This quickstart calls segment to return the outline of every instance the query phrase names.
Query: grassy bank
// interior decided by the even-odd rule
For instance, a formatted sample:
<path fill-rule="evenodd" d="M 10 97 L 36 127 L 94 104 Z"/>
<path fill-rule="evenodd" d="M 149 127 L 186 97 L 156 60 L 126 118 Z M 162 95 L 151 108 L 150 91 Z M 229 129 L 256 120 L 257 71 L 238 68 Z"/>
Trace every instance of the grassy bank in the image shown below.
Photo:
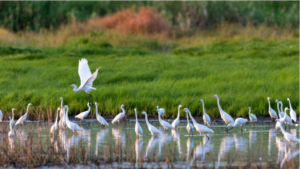
<path fill-rule="evenodd" d="M 252 113 L 262 116 L 268 116 L 268 107 L 267 96 L 271 97 L 272 108 L 276 109 L 275 99 L 283 100 L 284 106 L 289 106 L 286 98 L 290 97 L 294 111 L 299 112 L 299 43 L 297 38 L 278 39 L 274 38 L 267 39 L 235 37 L 231 38 L 201 38 L 201 36 L 171 41 L 155 38 L 140 36 L 110 34 L 103 32 L 93 32 L 86 35 L 73 38 L 63 45 L 55 48 L 41 47 L 13 47 L 6 44 L 0 48 L 0 108 L 4 113 L 6 117 L 11 114 L 11 107 L 18 108 L 17 116 L 24 113 L 27 103 L 39 104 L 31 112 L 31 117 L 35 117 L 39 113 L 53 112 L 60 102 L 59 97 L 64 97 L 65 103 L 69 105 L 70 110 L 69 114 L 76 114 L 87 109 L 87 94 L 83 92 L 74 92 L 68 85 L 73 84 L 80 85 L 78 73 L 78 59 L 87 58 L 92 72 L 101 66 L 97 78 L 94 82 L 94 86 L 98 90 L 90 92 L 99 104 L 99 111 L 105 115 L 115 115 L 120 112 L 119 105 L 124 104 L 129 115 L 134 115 L 133 109 L 137 108 L 140 113 L 143 109 L 153 115 L 156 106 L 164 107 L 167 112 L 166 116 L 176 115 L 179 103 L 189 108 L 194 115 L 202 115 L 202 106 L 197 102 L 201 99 L 205 100 L 206 112 L 213 117 L 219 116 L 216 99 L 211 97 L 215 94 L 219 95 L 222 108 L 233 116 L 248 116 L 248 107 L 252 107 Z M 186 116 L 182 111 L 181 116 Z"/>

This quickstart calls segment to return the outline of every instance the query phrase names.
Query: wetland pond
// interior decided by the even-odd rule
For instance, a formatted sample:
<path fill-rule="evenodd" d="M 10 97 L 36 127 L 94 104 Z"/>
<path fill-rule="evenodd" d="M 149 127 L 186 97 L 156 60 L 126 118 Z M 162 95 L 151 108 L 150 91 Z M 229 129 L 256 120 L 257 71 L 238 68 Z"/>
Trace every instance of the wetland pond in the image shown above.
<path fill-rule="evenodd" d="M 246 124 L 243 128 L 243 134 L 238 126 L 226 133 L 224 123 L 217 123 L 210 126 L 214 131 L 209 140 L 194 130 L 193 135 L 189 135 L 186 129 L 186 120 L 182 120 L 177 130 L 166 130 L 162 136 L 151 136 L 146 124 L 143 120 L 139 121 L 143 129 L 143 137 L 137 137 L 134 130 L 135 120 L 130 120 L 120 124 L 111 124 L 107 127 L 102 127 L 96 120 L 87 120 L 83 123 L 74 121 L 86 130 L 84 133 L 74 133 L 68 129 L 59 131 L 56 137 L 52 136 L 49 131 L 52 123 L 44 122 L 28 122 L 23 126 L 19 126 L 15 128 L 16 137 L 12 138 L 8 138 L 7 133 L 9 131 L 8 122 L 2 122 L 0 130 L 2 129 L 0 150 L 1 152 L 0 163 L 0 167 L 52 167 L 71 168 L 75 167 L 84 168 L 180 168 L 270 168 L 299 168 L 299 144 L 293 143 L 289 143 L 285 141 L 281 132 L 276 132 L 275 123 L 256 123 L 255 127 Z M 292 126 L 291 128 L 287 127 L 287 131 L 296 135 L 299 139 L 299 127 Z M 164 130 L 156 119 L 153 119 L 149 122 L 160 130 Z"/>

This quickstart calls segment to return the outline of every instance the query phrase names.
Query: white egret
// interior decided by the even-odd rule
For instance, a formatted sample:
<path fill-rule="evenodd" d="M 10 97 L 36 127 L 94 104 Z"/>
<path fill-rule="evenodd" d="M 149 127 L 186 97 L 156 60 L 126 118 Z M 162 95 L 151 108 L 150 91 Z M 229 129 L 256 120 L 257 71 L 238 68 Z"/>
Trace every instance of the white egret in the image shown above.
<path fill-rule="evenodd" d="M 15 133 L 12 126 L 13 125 L 14 117 L 14 110 L 16 110 L 14 107 L 12 110 L 12 120 L 10 122 L 9 127 L 10 125 L 10 130 L 8 134 L 9 137 L 14 137 L 15 135 Z"/>
<path fill-rule="evenodd" d="M 205 111 L 204 101 L 202 99 L 198 102 L 202 102 L 203 108 L 203 118 L 204 124 L 208 125 L 209 127 L 211 123 L 211 120 L 209 116 L 208 117 L 208 113 L 207 115 Z"/>
<path fill-rule="evenodd" d="M 84 91 L 89 94 L 90 97 L 92 97 L 90 93 L 91 90 L 96 90 L 96 88 L 92 87 L 93 83 L 94 80 L 96 79 L 99 68 L 97 68 L 95 72 L 92 75 L 90 69 L 88 65 L 88 61 L 84 58 L 82 58 L 79 62 L 78 72 L 80 77 L 81 85 L 77 88 L 78 87 L 74 84 L 70 85 L 70 87 L 73 87 L 73 91 L 77 92 L 78 91 Z M 89 102 L 91 103 L 90 100 Z"/>
<path fill-rule="evenodd" d="M 65 116 L 67 127 L 73 131 L 73 133 L 77 132 L 78 130 L 78 132 L 85 131 L 84 129 L 80 127 L 75 123 L 71 122 L 68 117 L 68 111 L 69 109 L 67 105 L 64 106 L 66 110 L 65 111 Z"/>
<path fill-rule="evenodd" d="M 98 104 L 99 103 L 95 102 L 96 108 L 96 117 L 99 123 L 103 125 L 109 126 L 108 122 L 101 116 L 98 114 Z"/>
<path fill-rule="evenodd" d="M 154 112 L 160 112 L 162 116 L 163 115 L 165 114 L 165 109 L 163 108 L 159 108 L 159 106 L 157 106 L 157 110 Z"/>
<path fill-rule="evenodd" d="M 189 122 L 189 116 L 187 112 L 186 111 L 187 119 L 187 124 L 186 128 L 189 134 L 190 134 L 191 131 L 193 135 L 194 126 Z"/>
<path fill-rule="evenodd" d="M 217 103 L 221 116 L 221 117 L 225 123 L 227 125 L 231 123 L 234 123 L 234 121 L 232 117 L 227 113 L 224 111 L 223 110 L 220 105 L 219 100 L 218 94 L 217 96 L 216 93 L 213 97 L 217 98 Z"/>
<path fill-rule="evenodd" d="M 13 123 L 12 124 L 12 128 L 16 127 L 15 126 L 15 121 L 11 119 L 10 115 L 8 118 L 9 118 L 9 122 Z"/>
<path fill-rule="evenodd" d="M 300 139 L 299 139 L 295 136 L 285 131 L 282 126 L 280 122 L 277 122 L 276 126 L 278 124 L 283 134 L 285 139 L 290 142 L 296 142 L 300 143 Z"/>
<path fill-rule="evenodd" d="M 162 135 L 163 133 L 155 127 L 149 123 L 147 115 L 148 114 L 144 111 L 141 113 L 145 115 L 145 120 L 148 127 L 148 129 L 152 135 L 157 134 L 158 134 Z"/>
<path fill-rule="evenodd" d="M 59 128 L 58 123 L 58 112 L 60 111 L 60 107 L 58 107 L 56 115 L 56 119 L 54 124 L 51 126 L 50 133 L 54 134 L 55 133 L 58 131 L 58 126 Z"/>
<path fill-rule="evenodd" d="M 278 117 L 275 111 L 275 109 L 274 111 L 271 107 L 270 101 L 270 97 L 266 98 L 268 99 L 269 109 L 269 113 L 271 118 L 278 119 Z"/>
<path fill-rule="evenodd" d="M 275 103 L 277 103 L 277 107 L 279 118 L 283 118 L 284 114 L 284 112 L 280 111 L 279 106 L 279 102 L 276 98 Z"/>
<path fill-rule="evenodd" d="M 28 115 L 29 109 L 29 107 L 33 104 L 29 103 L 27 107 L 27 109 L 26 113 L 22 116 L 16 121 L 15 125 L 22 124 L 26 121 Z"/>
<path fill-rule="evenodd" d="M 254 114 L 250 113 L 251 111 L 251 107 L 249 107 L 249 116 L 250 122 L 254 123 L 254 127 L 255 126 L 255 122 L 257 122 L 257 118 Z"/>
<path fill-rule="evenodd" d="M 175 128 L 177 128 L 180 123 L 180 109 L 182 106 L 183 105 L 179 105 L 178 108 L 178 114 L 176 119 L 172 122 L 172 126 Z"/>
<path fill-rule="evenodd" d="M 297 118 L 296 114 L 291 105 L 290 99 L 288 98 L 286 99 L 289 101 L 290 111 L 290 115 L 291 119 L 295 122 L 297 122 Z"/>
<path fill-rule="evenodd" d="M 120 123 L 120 121 L 124 118 L 125 114 L 125 111 L 123 103 L 121 106 L 122 112 L 117 115 L 112 121 L 111 123 L 113 124 L 117 122 Z"/>
<path fill-rule="evenodd" d="M 134 109 L 135 113 L 136 121 L 135 125 L 135 129 L 136 135 L 141 136 L 143 135 L 143 131 L 141 126 L 140 125 L 138 121 L 137 114 L 137 109 L 136 108 Z"/>
<path fill-rule="evenodd" d="M 286 113 L 285 122 L 285 124 L 293 125 L 293 123 L 289 115 Z M 281 112 L 285 112 L 283 110 L 283 105 L 282 101 L 279 101 L 280 106 L 281 108 Z M 298 126 L 298 124 L 295 125 Z"/>
<path fill-rule="evenodd" d="M 275 121 L 280 122 L 278 124 L 277 122 L 275 128 L 277 129 L 280 128 L 279 124 L 280 123 L 282 125 L 285 124 L 291 124 L 292 126 L 292 122 L 291 119 L 289 119 L 290 121 L 287 120 L 287 115 L 286 111 L 290 109 L 286 107 L 284 111 L 285 111 L 285 113 L 283 117 L 279 119 L 275 119 L 277 120 Z"/>
<path fill-rule="evenodd" d="M 206 134 L 213 133 L 215 132 L 211 129 L 203 125 L 197 123 L 194 118 L 193 118 L 189 109 L 188 108 L 184 108 L 183 112 L 184 110 L 187 114 L 188 113 L 192 120 L 193 124 L 195 128 L 200 134 L 203 133 L 204 133 L 207 138 L 209 139 L 209 136 Z"/>
<path fill-rule="evenodd" d="M 0 111 L 0 122 L 4 121 L 3 120 L 3 114 L 1 110 Z"/>
<path fill-rule="evenodd" d="M 227 132 L 232 129 L 238 125 L 240 125 L 241 129 L 241 133 L 242 132 L 244 131 L 242 129 L 244 124 L 248 122 L 248 120 L 244 118 L 237 118 L 234 123 L 232 123 L 228 124 L 226 128 L 226 132 Z M 229 128 L 230 127 L 232 128 Z"/>
<path fill-rule="evenodd" d="M 164 129 L 164 130 L 169 129 L 175 129 L 171 124 L 161 119 L 161 112 L 157 110 L 158 112 L 158 118 L 160 123 Z"/>
<path fill-rule="evenodd" d="M 139 158 L 141 150 L 142 150 L 143 144 L 143 139 L 141 138 L 136 138 L 135 145 L 136 160 L 136 162 L 135 167 L 138 168 L 142 168 L 138 166 L 139 162 Z"/>
<path fill-rule="evenodd" d="M 91 108 L 89 103 L 87 103 L 88 109 L 87 111 L 82 112 L 79 114 L 74 117 L 82 120 L 83 120 L 87 117 L 90 112 Z"/>
<path fill-rule="evenodd" d="M 60 111 L 60 116 L 59 125 L 62 129 L 66 129 L 67 128 L 65 114 L 65 107 L 63 105 L 63 97 L 60 97 L 61 102 Z"/>

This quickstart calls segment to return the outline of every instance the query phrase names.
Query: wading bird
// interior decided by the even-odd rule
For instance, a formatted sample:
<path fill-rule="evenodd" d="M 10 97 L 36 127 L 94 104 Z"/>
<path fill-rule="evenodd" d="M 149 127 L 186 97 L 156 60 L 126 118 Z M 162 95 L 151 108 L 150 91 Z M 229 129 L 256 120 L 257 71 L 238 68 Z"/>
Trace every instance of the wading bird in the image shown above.
<path fill-rule="evenodd" d="M 180 109 L 182 106 L 183 105 L 179 105 L 178 108 L 178 114 L 176 119 L 172 122 L 172 126 L 175 128 L 177 128 L 180 123 Z"/>
<path fill-rule="evenodd" d="M 141 113 L 145 115 L 145 120 L 148 127 L 149 132 L 150 130 L 151 135 L 153 135 L 157 134 L 162 135 L 163 133 L 155 127 L 149 123 L 147 115 L 148 114 L 144 111 Z"/>
<path fill-rule="evenodd" d="M 121 106 L 122 112 L 117 115 L 112 121 L 111 123 L 113 124 L 117 122 L 120 123 L 120 121 L 124 118 L 125 114 L 125 111 L 123 103 Z"/>
<path fill-rule="evenodd" d="M 286 99 L 289 101 L 290 111 L 290 115 L 291 119 L 295 122 L 297 122 L 297 118 L 296 114 L 291 105 L 290 99 L 288 98 Z"/>
<path fill-rule="evenodd" d="M 193 133 L 194 127 L 189 121 L 189 116 L 187 112 L 186 111 L 187 119 L 187 124 L 186 128 L 189 134 L 190 134 L 191 131 L 193 136 Z"/>
<path fill-rule="evenodd" d="M 157 106 L 157 110 L 154 112 L 160 112 L 161 115 L 164 115 L 165 113 L 165 109 L 163 108 L 159 108 L 159 106 Z"/>
<path fill-rule="evenodd" d="M 68 111 L 69 109 L 67 105 L 64 106 L 66 110 L 65 111 L 65 116 L 67 127 L 73 131 L 73 133 L 78 132 L 76 131 L 80 132 L 85 130 L 84 129 L 80 127 L 75 123 L 71 122 L 68 117 Z"/>
<path fill-rule="evenodd" d="M 175 129 L 172 125 L 165 121 L 161 119 L 161 112 L 157 110 L 158 114 L 158 118 L 160 123 L 164 129 L 164 130 L 169 129 Z"/>
<path fill-rule="evenodd" d="M 87 103 L 88 109 L 88 110 L 81 113 L 75 116 L 75 118 L 77 118 L 83 120 L 87 117 L 90 112 L 91 108 L 89 103 Z"/>
<path fill-rule="evenodd" d="M 58 127 L 58 112 L 60 111 L 60 107 L 58 107 L 56 115 L 56 119 L 54 124 L 51 126 L 50 133 L 54 134 L 57 133 L 59 125 Z"/>
<path fill-rule="evenodd" d="M 243 118 L 237 118 L 234 123 L 231 123 L 227 125 L 226 132 L 227 132 L 232 129 L 238 125 L 242 126 L 241 127 L 241 132 L 243 132 L 243 130 L 242 129 L 244 124 L 248 122 L 248 120 Z M 232 128 L 229 128 L 230 127 Z"/>
<path fill-rule="evenodd" d="M 280 122 L 275 124 L 277 125 L 275 127 L 276 129 L 280 128 L 279 123 L 282 125 L 284 124 L 288 124 L 292 125 L 292 123 L 291 119 L 289 119 L 290 121 L 287 120 L 287 115 L 286 111 L 290 109 L 286 107 L 284 111 L 285 113 L 283 117 L 279 119 L 276 119 L 276 122 Z"/>
<path fill-rule="evenodd" d="M 198 102 L 202 102 L 203 108 L 203 118 L 204 124 L 208 125 L 209 127 L 211 123 L 211 120 L 209 116 L 208 117 L 208 113 L 207 115 L 205 111 L 204 101 L 202 99 Z"/>
<path fill-rule="evenodd" d="M 275 103 L 277 103 L 277 107 L 279 118 L 283 118 L 284 114 L 284 112 L 282 111 L 280 111 L 279 106 L 279 102 L 276 98 Z"/>
<path fill-rule="evenodd" d="M 270 97 L 266 98 L 268 99 L 269 109 L 269 113 L 271 118 L 274 119 L 272 118 L 277 119 L 278 119 L 278 117 L 275 111 L 275 109 L 274 111 L 271 107 L 270 101 Z"/>
<path fill-rule="evenodd" d="M 60 114 L 59 127 L 63 128 L 61 129 L 66 129 L 67 127 L 65 117 L 65 107 L 63 105 L 63 97 L 60 97 L 61 103 L 60 110 Z"/>
<path fill-rule="evenodd" d="M 277 123 L 281 130 L 283 134 L 285 139 L 290 142 L 296 142 L 300 143 L 300 139 L 299 139 L 295 136 L 285 131 L 282 126 L 280 122 L 277 122 Z"/>
<path fill-rule="evenodd" d="M 199 133 L 200 135 L 201 133 L 205 134 L 205 136 L 209 139 L 211 138 L 206 134 L 213 133 L 215 132 L 211 129 L 203 125 L 197 123 L 193 117 L 192 116 L 188 108 L 184 108 L 183 112 L 184 111 L 189 114 L 189 115 L 192 120 L 193 124 L 195 128 Z"/>
<path fill-rule="evenodd" d="M 141 136 L 143 135 L 143 131 L 141 126 L 140 125 L 138 121 L 137 114 L 137 109 L 136 108 L 134 109 L 135 113 L 136 121 L 135 125 L 135 129 L 136 135 Z"/>
<path fill-rule="evenodd" d="M 98 121 L 101 125 L 104 125 L 109 126 L 108 122 L 101 116 L 98 114 L 98 104 L 99 103 L 95 102 L 96 110 L 96 117 Z"/>
<path fill-rule="evenodd" d="M 10 122 L 9 127 L 10 125 L 10 130 L 8 134 L 9 137 L 14 137 L 15 135 L 14 130 L 13 132 L 13 127 L 12 127 L 14 119 L 14 110 L 16 110 L 14 107 L 12 110 L 12 120 Z"/>
<path fill-rule="evenodd" d="M 15 126 L 15 121 L 11 119 L 10 115 L 8 118 L 9 118 L 9 122 L 13 123 L 12 124 L 12 128 L 16 127 Z"/>
<path fill-rule="evenodd" d="M 89 102 L 91 105 L 92 103 L 90 100 L 92 97 L 92 95 L 90 93 L 91 90 L 96 90 L 96 88 L 92 87 L 93 83 L 94 80 L 96 79 L 99 68 L 97 68 L 95 72 L 92 75 L 90 69 L 88 65 L 88 61 L 84 58 L 82 58 L 79 62 L 78 72 L 80 77 L 81 85 L 77 88 L 78 87 L 74 84 L 70 85 L 70 87 L 73 87 L 73 91 L 77 92 L 78 91 L 84 91 L 89 94 L 90 98 L 89 97 Z"/>
<path fill-rule="evenodd" d="M 289 115 L 286 113 L 285 122 L 285 124 L 293 125 L 293 123 Z M 283 105 L 282 101 L 279 101 L 280 106 L 281 110 L 281 112 L 285 112 L 283 110 Z M 298 126 L 298 124 L 295 125 Z M 284 113 L 284 115 L 285 115 L 285 114 Z"/>
<path fill-rule="evenodd" d="M 28 115 L 29 109 L 29 107 L 33 104 L 29 103 L 27 107 L 27 109 L 26 113 L 22 116 L 16 121 L 15 125 L 22 124 L 26 121 Z"/>
<path fill-rule="evenodd" d="M 225 123 L 227 125 L 231 123 L 234 123 L 234 121 L 232 117 L 227 113 L 224 111 L 223 110 L 220 105 L 219 100 L 218 94 L 217 96 L 216 93 L 213 97 L 217 98 L 217 103 L 220 113 L 221 117 Z"/>
<path fill-rule="evenodd" d="M 249 107 L 249 117 L 251 123 L 254 123 L 254 127 L 255 126 L 255 122 L 257 122 L 257 117 L 253 114 L 250 113 L 251 111 L 251 107 Z"/>

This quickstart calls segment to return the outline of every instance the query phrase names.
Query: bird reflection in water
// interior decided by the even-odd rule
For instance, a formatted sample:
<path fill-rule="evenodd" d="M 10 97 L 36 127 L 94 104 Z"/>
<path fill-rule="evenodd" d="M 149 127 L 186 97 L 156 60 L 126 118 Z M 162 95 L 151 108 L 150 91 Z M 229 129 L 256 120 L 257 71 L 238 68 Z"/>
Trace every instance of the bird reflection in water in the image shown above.
<path fill-rule="evenodd" d="M 269 157 L 271 154 L 272 140 L 274 140 L 276 136 L 277 132 L 277 130 L 275 128 L 271 128 L 269 131 L 269 137 L 268 152 Z"/>
<path fill-rule="evenodd" d="M 154 149 L 159 142 L 161 138 L 162 140 L 162 137 L 154 137 L 153 134 L 147 145 L 145 156 L 145 158 L 148 158 L 148 155 L 149 151 Z"/>
<path fill-rule="evenodd" d="M 172 130 L 171 132 L 174 139 L 174 140 L 177 144 L 178 151 L 180 155 L 182 154 L 180 142 L 180 135 L 178 130 Z"/>
<path fill-rule="evenodd" d="M 201 155 L 201 162 L 205 162 L 205 158 L 206 154 L 207 153 L 213 150 L 214 146 L 214 145 L 209 144 L 211 143 L 211 139 L 207 138 L 208 137 L 203 137 L 203 142 L 201 143 L 195 148 L 193 158 L 191 161 L 191 165 L 194 161 L 195 163 L 196 158 L 200 157 Z"/>
<path fill-rule="evenodd" d="M 110 129 L 102 129 L 102 130 L 98 132 L 96 138 L 96 142 L 95 155 L 98 155 L 98 150 L 99 144 L 102 144 L 106 142 L 105 140 L 107 139 L 105 138 L 109 130 Z"/>
<path fill-rule="evenodd" d="M 138 160 L 140 159 L 138 158 L 142 155 L 140 153 L 142 149 L 143 143 L 143 139 L 141 138 L 136 138 L 135 145 L 136 160 L 136 165 L 135 163 L 136 168 L 141 168 L 142 166 L 137 165 L 140 163 L 138 162 L 143 160 Z"/>
<path fill-rule="evenodd" d="M 220 161 L 222 157 L 225 157 L 225 155 L 230 154 L 230 153 L 232 149 L 235 144 L 234 145 L 235 139 L 236 138 L 227 136 L 223 138 L 221 142 L 220 148 L 218 156 L 218 163 L 216 164 L 216 168 L 219 168 L 220 164 Z M 226 163 L 225 165 L 227 165 Z"/>
<path fill-rule="evenodd" d="M 191 138 L 189 137 L 187 141 L 187 156 L 186 161 L 188 162 L 190 159 L 190 155 L 194 147 L 194 144 L 193 137 Z"/>
<path fill-rule="evenodd" d="M 159 142 L 159 150 L 158 155 L 161 155 L 161 148 L 165 146 L 165 145 L 169 145 L 168 144 L 172 139 L 173 135 L 172 137 L 172 134 L 169 134 L 165 133 L 162 137 Z"/>

